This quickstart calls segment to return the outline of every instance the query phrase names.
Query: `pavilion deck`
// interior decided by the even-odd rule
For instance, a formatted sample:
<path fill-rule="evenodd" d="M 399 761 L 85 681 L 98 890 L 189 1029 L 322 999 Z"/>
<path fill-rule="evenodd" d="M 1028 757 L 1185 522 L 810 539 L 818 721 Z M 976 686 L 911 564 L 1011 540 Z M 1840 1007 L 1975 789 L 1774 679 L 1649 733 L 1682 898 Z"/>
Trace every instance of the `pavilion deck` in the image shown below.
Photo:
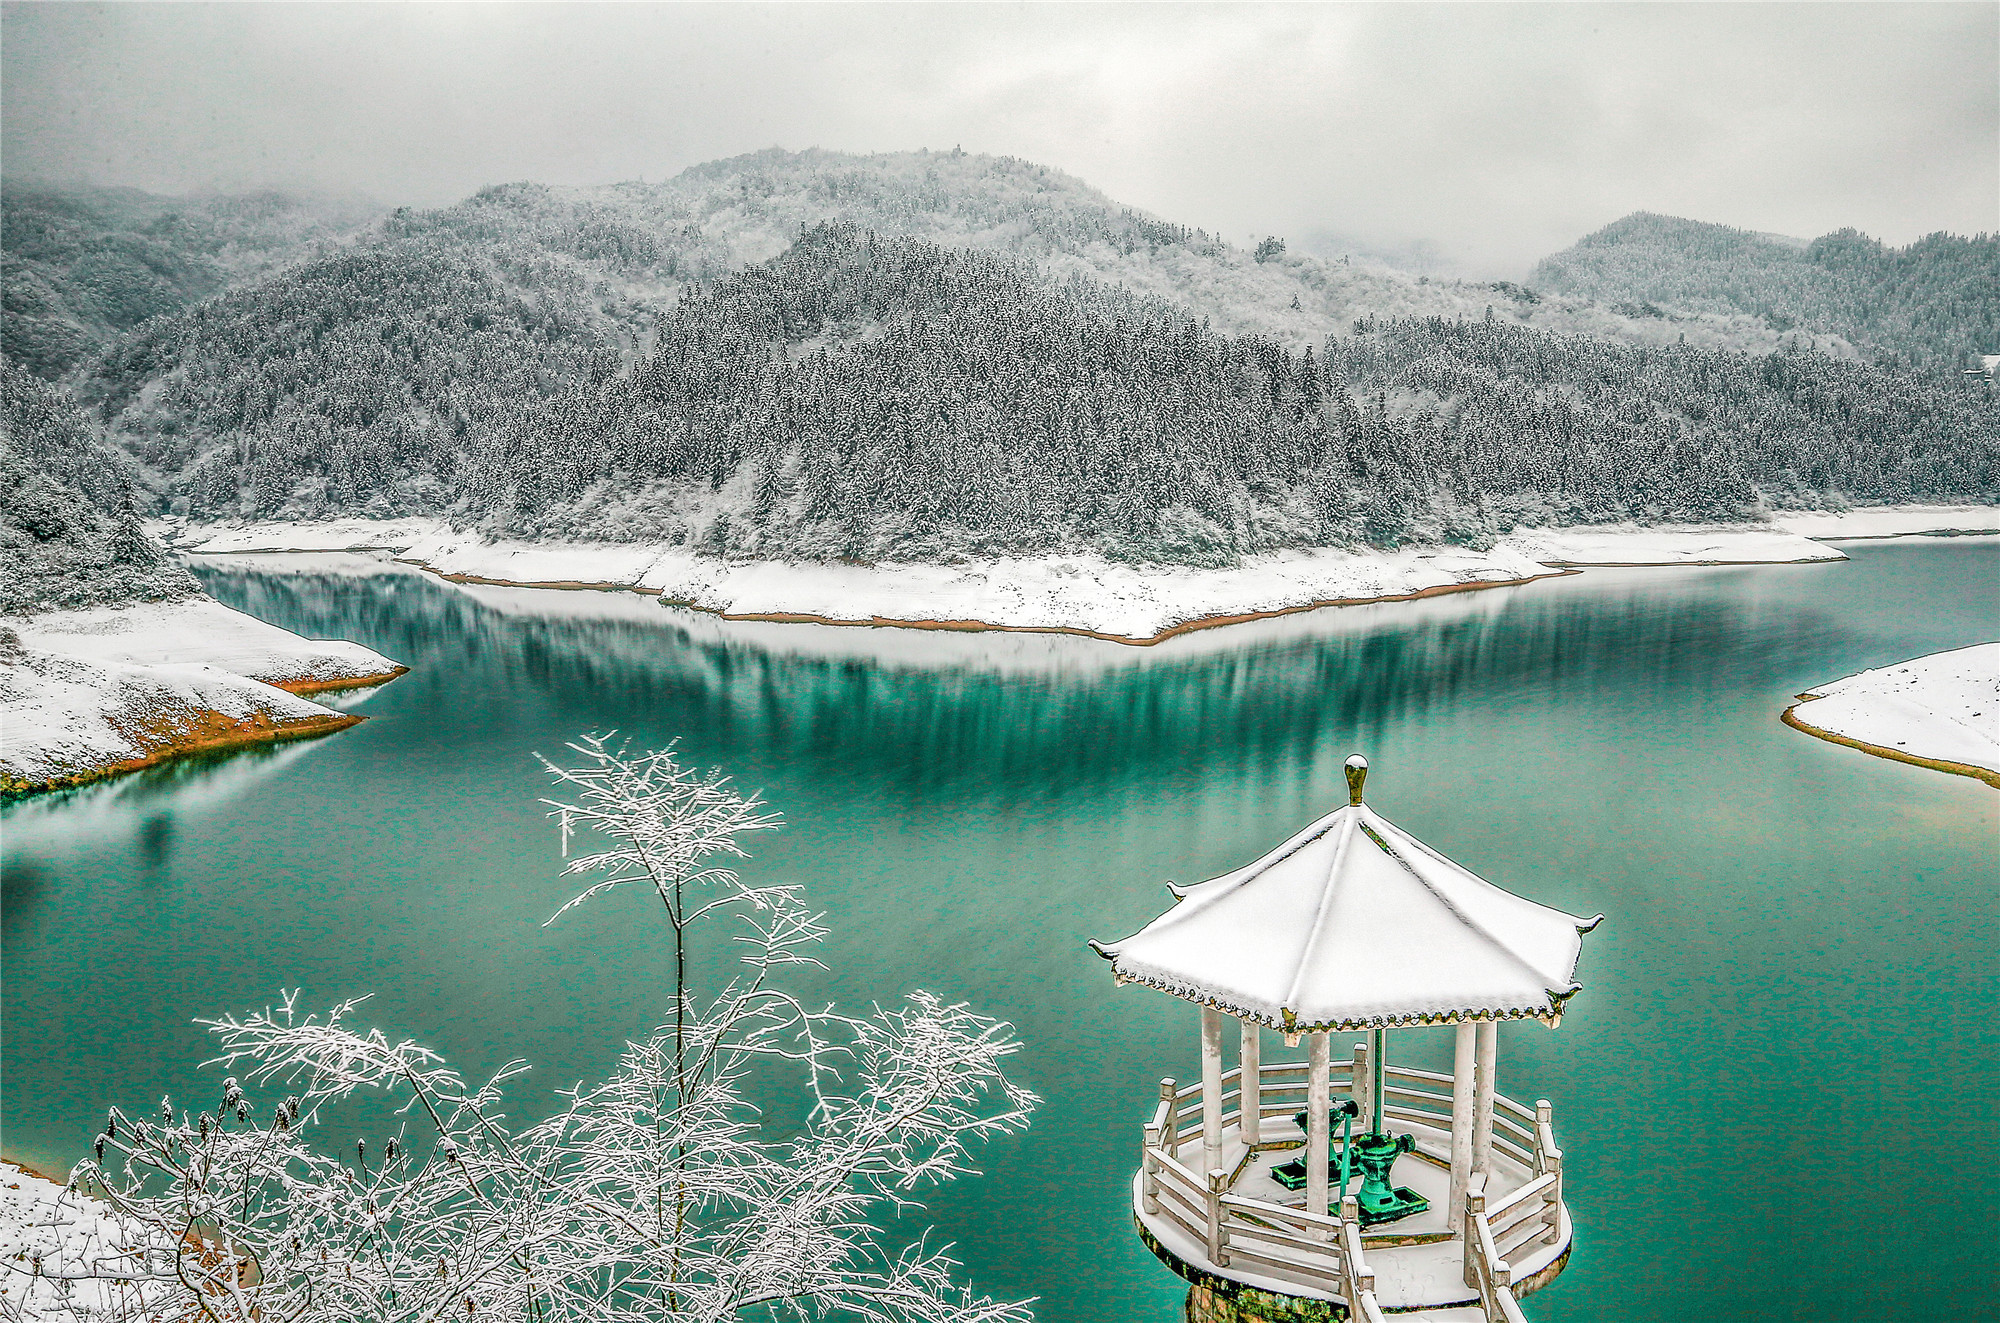
<path fill-rule="evenodd" d="M 1182 1087 L 1167 1079 L 1145 1133 L 1142 1163 L 1134 1182 L 1135 1215 L 1155 1252 L 1181 1275 L 1200 1284 L 1207 1276 L 1296 1297 L 1340 1302 L 1351 1320 L 1380 1320 L 1388 1313 L 1447 1311 L 1437 1317 L 1519 1323 L 1518 1297 L 1545 1285 L 1567 1265 L 1573 1229 L 1562 1196 L 1561 1152 L 1554 1143 L 1549 1103 L 1529 1107 L 1495 1095 L 1489 1148 L 1476 1158 L 1459 1219 L 1450 1217 L 1452 1075 L 1390 1065 L 1385 1072 L 1384 1117 L 1390 1131 L 1412 1133 L 1418 1146 L 1395 1165 L 1394 1181 L 1429 1198 L 1429 1210 L 1392 1223 L 1362 1228 L 1352 1194 L 1326 1216 L 1306 1211 L 1306 1191 L 1289 1191 L 1271 1177 L 1271 1168 L 1302 1156 L 1307 1138 L 1293 1119 L 1306 1105 L 1308 1066 L 1300 1063 L 1262 1066 L 1255 1131 L 1244 1125 L 1240 1069 L 1223 1072 L 1224 1141 L 1206 1170 L 1200 1084 Z M 1367 1072 L 1355 1063 L 1335 1060 L 1329 1067 L 1334 1094 L 1355 1097 L 1365 1117 Z"/>

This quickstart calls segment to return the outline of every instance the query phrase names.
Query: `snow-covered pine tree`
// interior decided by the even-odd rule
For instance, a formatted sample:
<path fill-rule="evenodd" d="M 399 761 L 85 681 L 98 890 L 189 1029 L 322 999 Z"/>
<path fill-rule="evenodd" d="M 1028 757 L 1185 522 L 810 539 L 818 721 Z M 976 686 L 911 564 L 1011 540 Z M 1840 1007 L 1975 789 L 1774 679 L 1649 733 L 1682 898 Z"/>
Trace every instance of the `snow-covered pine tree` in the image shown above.
<path fill-rule="evenodd" d="M 591 736 L 574 745 L 575 765 L 546 764 L 574 799 L 551 802 L 565 833 L 594 832 L 606 847 L 569 860 L 568 874 L 600 876 L 562 909 L 632 883 L 651 887 L 681 952 L 690 929 L 735 921 L 745 970 L 712 994 L 682 985 L 670 1023 L 627 1049 L 606 1081 L 566 1091 L 556 1116 L 519 1127 L 502 1112 L 505 1086 L 527 1068 L 517 1061 L 471 1086 L 430 1048 L 354 1024 L 356 1001 L 319 1016 L 301 1012 L 295 992 L 271 1009 L 209 1021 L 226 1077 L 214 1108 L 112 1113 L 95 1152 L 72 1176 L 127 1221 L 131 1254 L 99 1255 L 90 1273 L 124 1283 L 120 1291 L 71 1292 L 71 1318 L 223 1323 L 429 1323 L 452 1319 L 595 1323 L 756 1318 L 1027 1323 L 1027 1304 L 978 1297 L 957 1280 L 957 1262 L 925 1233 L 891 1234 L 926 1186 L 969 1173 L 973 1142 L 1023 1128 L 1037 1099 L 1003 1075 L 1002 1060 L 1019 1049 L 1007 1026 L 924 992 L 863 1017 L 812 1009 L 778 983 L 787 966 L 808 964 L 826 929 L 795 887 L 750 885 L 727 862 L 745 855 L 740 838 L 778 822 L 719 775 L 684 768 L 671 748 L 636 754 Z M 361 1093 L 398 1100 L 401 1123 L 379 1142 L 334 1147 Z M 766 1130 L 772 1069 L 794 1069 L 808 1108 L 783 1135 Z"/>

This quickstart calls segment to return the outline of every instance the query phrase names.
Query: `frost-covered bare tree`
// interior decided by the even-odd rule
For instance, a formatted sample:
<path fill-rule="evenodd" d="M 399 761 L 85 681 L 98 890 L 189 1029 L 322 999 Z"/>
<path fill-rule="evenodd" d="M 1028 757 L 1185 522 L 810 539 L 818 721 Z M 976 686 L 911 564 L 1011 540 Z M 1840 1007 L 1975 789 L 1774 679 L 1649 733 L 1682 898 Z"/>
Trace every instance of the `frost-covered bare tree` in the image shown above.
<path fill-rule="evenodd" d="M 1023 1127 L 1037 1099 L 1002 1074 L 1003 1059 L 1019 1049 L 1007 1026 L 920 991 L 897 1007 L 855 1017 L 809 1006 L 773 979 L 788 966 L 808 964 L 826 929 L 793 886 L 752 886 L 723 863 L 743 856 L 741 837 L 778 821 L 720 776 L 683 768 L 671 748 L 634 755 L 587 737 L 573 766 L 548 765 L 575 801 L 551 801 L 565 832 L 594 831 L 607 848 L 571 859 L 570 874 L 604 874 L 569 905 L 632 882 L 650 884 L 668 915 L 681 980 L 671 1023 L 628 1047 L 606 1080 L 566 1091 L 557 1115 L 520 1127 L 502 1111 L 505 1086 L 527 1068 L 518 1061 L 471 1085 L 427 1047 L 354 1024 L 356 1002 L 308 1015 L 293 993 L 268 1010 L 210 1021 L 226 1078 L 212 1108 L 112 1114 L 95 1152 L 72 1176 L 136 1229 L 133 1252 L 99 1270 L 135 1287 L 77 1315 L 245 1323 L 476 1319 L 560 1321 L 803 1319 L 1027 1321 L 1027 1304 L 979 1298 L 957 1280 L 955 1260 L 925 1232 L 895 1233 L 926 1187 L 968 1173 L 974 1142 Z M 685 955 L 692 931 L 733 919 L 744 969 L 712 993 L 689 986 Z M 382 1142 L 328 1143 L 366 1096 L 393 1099 L 397 1119 Z M 783 1117 L 785 1071 L 796 1073 L 797 1116 Z"/>

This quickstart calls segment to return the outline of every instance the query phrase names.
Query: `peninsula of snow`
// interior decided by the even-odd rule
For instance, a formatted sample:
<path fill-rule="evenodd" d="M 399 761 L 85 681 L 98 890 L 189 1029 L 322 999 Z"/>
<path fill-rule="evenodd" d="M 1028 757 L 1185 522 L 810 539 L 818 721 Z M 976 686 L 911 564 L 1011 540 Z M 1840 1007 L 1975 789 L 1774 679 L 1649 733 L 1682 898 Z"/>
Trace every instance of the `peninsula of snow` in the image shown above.
<path fill-rule="evenodd" d="M 1975 777 L 2000 788 L 2000 641 L 1933 654 L 1851 676 L 1812 689 L 1784 714 L 1787 723 L 1810 734 L 1892 759 Z"/>
<path fill-rule="evenodd" d="M 32 617 L 0 618 L 0 624 L 13 628 L 26 647 L 92 662 L 140 665 L 201 664 L 298 694 L 376 685 L 405 672 L 405 667 L 359 644 L 337 640 L 310 640 L 204 597 L 169 603 L 147 603 L 38 614 Z"/>
<path fill-rule="evenodd" d="M 331 709 L 300 695 L 380 684 L 406 669 L 370 649 L 349 642 L 308 640 L 202 597 L 180 602 L 139 604 L 0 619 L 0 794 L 13 795 L 90 781 L 198 750 L 297 738 L 350 726 L 362 718 Z"/>
<path fill-rule="evenodd" d="M 1461 547 L 1430 547 L 1388 551 L 1311 550 L 1247 558 L 1239 567 L 1219 569 L 1129 565 L 1086 554 L 1016 559 L 965 559 L 953 564 L 872 564 L 727 561 L 667 546 L 497 542 L 447 531 L 412 546 L 403 558 L 462 581 L 560 587 L 624 587 L 733 619 L 1069 632 L 1142 645 L 1191 629 L 1328 606 L 1399 600 L 1530 581 L 1589 564 L 1697 564 L 1844 559 L 1842 553 L 1780 530 L 1759 529 L 1541 530 L 1482 551 Z"/>
<path fill-rule="evenodd" d="M 182 551 L 210 553 L 384 549 L 455 582 L 529 587 L 632 590 L 730 619 L 1078 633 L 1129 643 L 1152 643 L 1186 630 L 1326 606 L 1398 600 L 1527 581 L 1590 566 L 1757 564 L 1843 560 L 1845 554 L 1824 544 L 1829 539 L 2000 529 L 2000 506 L 1882 508 L 1844 513 L 1779 514 L 1768 523 L 1713 527 L 1523 529 L 1484 552 L 1457 546 L 1388 551 L 1312 550 L 1259 556 L 1227 569 L 1130 565 L 1084 554 L 1012 559 L 963 558 L 951 564 L 725 560 L 662 543 L 513 542 L 492 540 L 424 519 L 162 527 L 161 534 Z"/>

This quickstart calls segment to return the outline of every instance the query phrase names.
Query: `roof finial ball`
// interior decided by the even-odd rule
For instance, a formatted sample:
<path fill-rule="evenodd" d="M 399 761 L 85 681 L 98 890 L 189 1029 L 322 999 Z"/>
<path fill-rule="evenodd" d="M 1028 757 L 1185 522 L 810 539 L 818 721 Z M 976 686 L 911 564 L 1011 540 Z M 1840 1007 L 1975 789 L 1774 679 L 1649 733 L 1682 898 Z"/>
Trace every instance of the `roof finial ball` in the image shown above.
<path fill-rule="evenodd" d="M 1348 786 L 1350 806 L 1360 806 L 1363 801 L 1363 791 L 1369 765 L 1367 759 L 1362 755 L 1357 753 L 1349 757 L 1345 762 L 1345 774 Z"/>

